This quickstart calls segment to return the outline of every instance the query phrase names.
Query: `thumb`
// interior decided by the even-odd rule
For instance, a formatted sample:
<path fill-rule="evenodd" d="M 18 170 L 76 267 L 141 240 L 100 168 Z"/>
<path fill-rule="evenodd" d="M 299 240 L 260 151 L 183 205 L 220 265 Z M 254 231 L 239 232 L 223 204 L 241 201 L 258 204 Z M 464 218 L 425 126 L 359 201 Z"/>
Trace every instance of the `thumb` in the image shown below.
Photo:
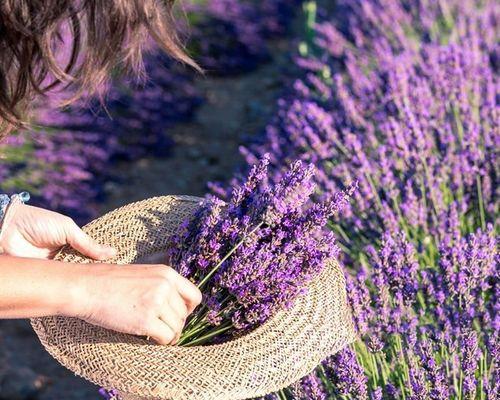
<path fill-rule="evenodd" d="M 81 230 L 81 228 L 73 222 L 67 233 L 67 243 L 75 249 L 84 255 L 92 258 L 96 260 L 102 260 L 110 258 L 116 255 L 116 250 L 112 247 L 104 245 L 99 244 L 93 239 Z"/>

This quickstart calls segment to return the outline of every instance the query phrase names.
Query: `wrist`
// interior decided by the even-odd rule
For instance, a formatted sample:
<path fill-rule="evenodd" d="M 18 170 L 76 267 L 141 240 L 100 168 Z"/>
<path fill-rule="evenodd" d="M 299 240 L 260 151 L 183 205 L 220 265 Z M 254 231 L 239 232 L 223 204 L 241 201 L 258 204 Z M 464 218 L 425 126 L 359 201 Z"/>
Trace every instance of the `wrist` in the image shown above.
<path fill-rule="evenodd" d="M 68 269 L 73 269 L 71 276 L 67 278 L 69 283 L 65 289 L 65 296 L 66 300 L 60 305 L 60 315 L 79 318 L 86 320 L 91 319 L 96 310 L 100 308 L 102 299 L 106 299 L 106 287 L 109 282 L 109 272 L 117 266 L 113 264 L 93 263 L 91 264 L 71 264 L 64 266 Z"/>
<path fill-rule="evenodd" d="M 88 265 L 67 263 L 59 261 L 47 260 L 39 261 L 35 261 L 45 263 L 47 267 L 43 273 L 40 267 L 40 271 L 43 275 L 39 279 L 49 281 L 42 291 L 38 303 L 42 305 L 44 315 L 52 315 L 81 318 L 84 316 L 87 311 L 89 302 L 87 278 L 91 273 Z"/>
<path fill-rule="evenodd" d="M 85 273 L 83 265 L 64 263 L 56 261 L 0 255 L 0 294 L 0 318 L 28 318 L 55 315 L 78 316 L 82 307 L 80 303 L 84 297 L 81 283 Z"/>
<path fill-rule="evenodd" d="M 42 292 L 43 297 L 40 302 L 47 311 L 43 314 L 73 317 L 79 317 L 85 304 L 83 300 L 85 300 L 85 286 L 84 279 L 87 272 L 85 265 L 81 265 L 49 260 L 43 260 L 48 264 L 47 275 L 51 282 L 47 284 L 49 290 Z"/>
<path fill-rule="evenodd" d="M 59 296 L 56 300 L 58 309 L 57 314 L 59 315 L 84 319 L 89 313 L 92 307 L 91 304 L 93 300 L 90 288 L 92 284 L 90 281 L 92 277 L 92 271 L 89 271 L 89 265 L 83 264 L 72 264 L 60 263 L 64 269 L 65 276 L 63 278 L 63 296 Z M 99 267 L 93 264 L 92 267 Z"/>

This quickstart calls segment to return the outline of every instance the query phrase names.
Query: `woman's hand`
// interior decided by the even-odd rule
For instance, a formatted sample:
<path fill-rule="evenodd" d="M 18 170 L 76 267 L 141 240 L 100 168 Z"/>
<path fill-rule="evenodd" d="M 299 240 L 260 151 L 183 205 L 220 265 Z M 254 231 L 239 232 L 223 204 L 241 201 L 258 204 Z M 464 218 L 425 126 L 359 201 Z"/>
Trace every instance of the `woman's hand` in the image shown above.
<path fill-rule="evenodd" d="M 73 264 L 56 261 L 0 255 L 0 318 L 29 318 L 53 315 L 60 315 L 79 318 L 96 325 L 128 334 L 148 336 L 162 344 L 174 344 L 178 339 L 188 316 L 201 301 L 201 293 L 195 285 L 167 266 L 158 264 L 118 265 L 101 263 L 87 264 Z"/>
<path fill-rule="evenodd" d="M 127 265 L 96 264 L 82 266 L 88 270 L 80 275 L 82 280 L 78 284 L 77 296 L 72 296 L 73 309 L 68 312 L 71 316 L 75 316 L 88 322 L 109 329 L 125 333 L 150 337 L 161 344 L 174 344 L 178 341 L 186 320 L 189 315 L 201 301 L 202 297 L 201 293 L 195 285 L 168 266 L 162 265 Z"/>
<path fill-rule="evenodd" d="M 80 318 L 90 323 L 109 329 L 129 334 L 148 336 L 162 344 L 174 344 L 178 340 L 188 316 L 201 301 L 201 294 L 196 286 L 169 267 L 161 264 L 163 255 L 158 254 L 142 261 L 143 264 L 125 265 L 101 264 L 70 264 L 36 259 L 51 259 L 63 245 L 68 244 L 85 255 L 97 259 L 112 258 L 115 254 L 115 250 L 97 243 L 82 231 L 69 217 L 39 208 L 18 203 L 8 210 L 0 238 L 0 267 L 2 274 L 0 285 L 0 318 L 21 318 L 48 315 L 63 315 Z"/>
<path fill-rule="evenodd" d="M 116 252 L 113 248 L 98 244 L 81 230 L 71 218 L 48 210 L 18 203 L 11 206 L 7 209 L 0 237 L 0 253 L 7 255 L 32 258 L 51 259 L 63 245 L 69 244 L 84 255 L 99 260 L 103 260 L 113 257 Z"/>

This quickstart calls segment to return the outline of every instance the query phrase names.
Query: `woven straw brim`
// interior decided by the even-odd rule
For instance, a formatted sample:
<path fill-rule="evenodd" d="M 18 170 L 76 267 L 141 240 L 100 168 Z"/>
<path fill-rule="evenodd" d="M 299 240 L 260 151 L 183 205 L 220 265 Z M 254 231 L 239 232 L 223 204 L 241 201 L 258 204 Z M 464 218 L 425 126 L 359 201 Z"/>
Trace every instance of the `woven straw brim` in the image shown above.
<path fill-rule="evenodd" d="M 271 320 L 247 335 L 230 342 L 217 345 L 192 347 L 160 346 L 134 336 L 113 332 L 74 318 L 51 317 L 32 319 L 32 325 L 46 350 L 63 365 L 89 381 L 106 388 L 116 388 L 125 399 L 220 400 L 246 399 L 265 395 L 290 385 L 313 370 L 319 362 L 354 340 L 355 335 L 346 297 L 344 277 L 337 263 L 332 261 L 325 268 L 321 275 L 311 283 L 307 294 L 298 298 L 291 309 L 279 312 Z M 199 205 L 200 198 L 184 196 L 164 196 L 130 204 L 109 213 L 85 226 L 84 230 L 100 243 L 113 245 L 120 252 L 111 262 L 122 264 L 138 262 L 147 255 L 165 251 L 169 238 L 183 220 L 191 215 Z M 64 248 L 57 256 L 58 260 L 76 263 L 91 263 L 91 260 L 68 248 Z"/>

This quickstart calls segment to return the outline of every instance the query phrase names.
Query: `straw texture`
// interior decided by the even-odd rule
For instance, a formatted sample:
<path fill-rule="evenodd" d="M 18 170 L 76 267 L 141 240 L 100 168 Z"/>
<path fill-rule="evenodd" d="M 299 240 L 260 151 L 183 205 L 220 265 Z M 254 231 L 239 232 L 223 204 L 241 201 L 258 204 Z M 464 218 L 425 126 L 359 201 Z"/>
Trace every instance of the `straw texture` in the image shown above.
<path fill-rule="evenodd" d="M 32 325 L 48 352 L 63 365 L 83 377 L 103 387 L 118 389 L 125 400 L 156 399 L 224 400 L 246 399 L 264 395 L 288 386 L 313 370 L 321 360 L 334 353 L 356 338 L 346 300 L 344 277 L 337 263 L 332 261 L 310 285 L 308 294 L 300 297 L 291 309 L 280 312 L 269 321 L 249 334 L 235 340 L 217 345 L 191 347 L 157 346 L 140 338 L 110 331 L 73 318 L 51 317 L 32 319 Z M 122 264 L 137 262 L 151 254 L 164 251 L 169 237 L 184 219 L 192 214 L 199 204 L 200 198 L 185 196 L 164 196 L 130 204 L 109 213 L 87 225 L 84 230 L 99 242 L 114 245 L 119 251 L 117 257 L 110 262 Z M 64 248 L 56 258 L 67 262 L 86 263 L 93 262 L 68 248 Z"/>

